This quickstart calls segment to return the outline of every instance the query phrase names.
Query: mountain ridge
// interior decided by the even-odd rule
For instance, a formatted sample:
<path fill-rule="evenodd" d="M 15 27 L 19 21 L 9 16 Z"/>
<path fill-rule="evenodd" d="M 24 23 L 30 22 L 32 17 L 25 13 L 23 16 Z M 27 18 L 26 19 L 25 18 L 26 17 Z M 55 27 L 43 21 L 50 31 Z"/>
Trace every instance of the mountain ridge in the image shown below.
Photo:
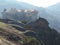
<path fill-rule="evenodd" d="M 48 10 L 42 7 L 39 7 L 31 5 L 26 3 L 20 2 L 19 3 L 17 2 L 12 3 L 12 5 L 9 1 L 9 5 L 7 2 L 6 4 L 8 5 L 0 5 L 1 7 L 0 8 L 1 12 L 2 12 L 4 8 L 10 9 L 11 8 L 24 9 L 34 9 L 38 10 L 39 13 L 38 16 L 39 14 L 38 18 L 41 17 L 46 19 L 46 21 L 47 19 L 50 24 L 50 27 L 54 28 L 58 30 L 58 32 L 60 32 L 59 28 L 60 29 L 59 23 L 60 25 L 59 19 L 58 21 L 59 17 L 58 19 L 59 16 L 54 16 L 53 13 L 52 13 Z M 1 15 L 2 15 L 2 14 L 1 13 Z M 54 22 L 55 22 L 55 23 L 54 24 Z M 57 26 L 57 27 L 56 28 L 56 26 Z"/>

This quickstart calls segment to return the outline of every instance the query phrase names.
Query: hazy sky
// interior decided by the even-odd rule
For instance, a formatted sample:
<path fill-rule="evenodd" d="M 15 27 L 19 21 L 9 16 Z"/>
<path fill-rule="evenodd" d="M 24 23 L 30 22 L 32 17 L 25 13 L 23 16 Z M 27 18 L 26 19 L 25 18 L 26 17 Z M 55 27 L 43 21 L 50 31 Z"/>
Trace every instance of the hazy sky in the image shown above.
<path fill-rule="evenodd" d="M 18 0 L 16 1 L 25 2 L 36 6 L 43 7 L 47 7 L 55 4 L 59 2 L 60 2 L 60 0 Z"/>

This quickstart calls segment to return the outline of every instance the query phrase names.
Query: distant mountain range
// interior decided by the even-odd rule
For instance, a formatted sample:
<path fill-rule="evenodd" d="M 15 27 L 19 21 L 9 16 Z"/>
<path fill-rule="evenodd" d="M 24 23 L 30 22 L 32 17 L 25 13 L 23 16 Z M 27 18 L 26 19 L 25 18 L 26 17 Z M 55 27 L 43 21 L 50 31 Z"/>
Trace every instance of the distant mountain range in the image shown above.
<path fill-rule="evenodd" d="M 56 4 L 46 8 L 50 14 L 51 14 L 57 18 L 59 20 L 60 18 L 60 3 L 58 3 Z M 60 22 L 60 21 L 59 21 L 59 22 Z"/>
<path fill-rule="evenodd" d="M 60 17 L 60 12 L 59 14 L 60 10 L 59 11 L 60 7 L 60 3 L 57 4 L 46 8 L 34 6 L 35 5 L 27 4 L 27 3 L 12 1 L 14 2 L 9 1 L 5 0 L 7 1 L 0 1 L 1 2 L 0 5 L 0 12 L 2 12 L 4 8 L 8 9 L 12 8 L 23 9 L 35 9 L 39 11 L 39 12 L 38 16 L 39 14 L 38 18 L 39 16 L 43 18 L 44 18 L 50 23 L 50 27 L 53 28 L 57 29 L 58 32 L 60 32 L 60 24 L 59 26 L 60 22 L 59 19 L 60 19 L 59 15 Z"/>
<path fill-rule="evenodd" d="M 60 21 L 60 2 L 56 4 L 48 7 L 46 9 L 48 14 L 49 13 L 51 16 L 56 17 L 54 18 L 58 21 L 54 24 L 59 24 L 55 27 L 57 27 L 58 25 L 60 31 L 60 24 L 59 26 L 60 22 L 59 19 Z M 52 19 L 53 19 L 53 18 L 52 17 Z M 59 23 L 57 23 L 57 22 L 58 22 Z"/>
<path fill-rule="evenodd" d="M 48 9 L 55 12 L 59 12 L 60 10 L 60 2 L 56 4 L 48 7 L 46 8 Z"/>

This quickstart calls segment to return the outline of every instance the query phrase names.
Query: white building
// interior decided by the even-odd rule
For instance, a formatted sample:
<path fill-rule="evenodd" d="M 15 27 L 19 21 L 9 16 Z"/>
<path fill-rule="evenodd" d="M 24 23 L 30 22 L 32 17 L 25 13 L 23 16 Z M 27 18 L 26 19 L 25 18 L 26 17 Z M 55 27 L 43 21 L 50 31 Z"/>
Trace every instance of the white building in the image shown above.
<path fill-rule="evenodd" d="M 29 21 L 29 22 L 37 19 L 38 13 L 38 11 L 36 10 L 28 9 L 24 9 L 26 10 L 20 9 L 21 10 L 14 8 L 12 8 L 9 10 L 4 9 L 4 11 L 2 13 L 4 19 L 9 18 L 9 19 L 13 19 L 23 21 Z"/>

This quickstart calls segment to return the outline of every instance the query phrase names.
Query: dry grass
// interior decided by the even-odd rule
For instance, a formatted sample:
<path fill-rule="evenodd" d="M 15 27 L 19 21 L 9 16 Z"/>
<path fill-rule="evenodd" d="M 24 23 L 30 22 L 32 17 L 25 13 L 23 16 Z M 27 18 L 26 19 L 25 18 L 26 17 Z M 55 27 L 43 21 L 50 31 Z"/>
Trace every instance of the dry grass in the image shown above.
<path fill-rule="evenodd" d="M 21 41 L 20 39 L 18 43 L 17 41 L 15 42 L 14 42 L 10 40 L 6 39 L 8 38 L 8 35 L 16 36 L 20 38 L 24 38 L 22 37 L 23 35 L 23 33 L 17 30 L 11 26 L 7 24 L 0 22 L 0 45 L 20 45 L 20 41 Z"/>

